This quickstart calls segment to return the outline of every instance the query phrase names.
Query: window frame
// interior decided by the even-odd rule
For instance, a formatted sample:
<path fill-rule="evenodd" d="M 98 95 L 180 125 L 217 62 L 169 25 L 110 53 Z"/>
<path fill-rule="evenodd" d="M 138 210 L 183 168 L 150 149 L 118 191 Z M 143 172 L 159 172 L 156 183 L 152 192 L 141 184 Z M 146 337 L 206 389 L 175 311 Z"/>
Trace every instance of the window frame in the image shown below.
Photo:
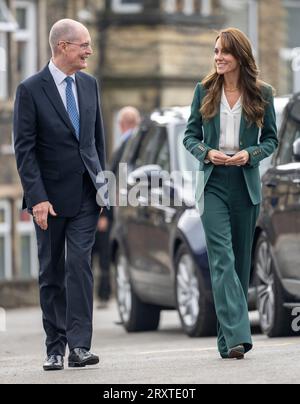
<path fill-rule="evenodd" d="M 6 21 L 2 22 L 0 20 L 0 32 L 11 32 L 16 30 L 17 26 L 16 22 L 12 14 L 8 8 L 4 0 L 0 0 L 0 9 L 1 9 L 3 14 Z"/>
<path fill-rule="evenodd" d="M 7 36 L 5 32 L 0 31 L 0 60 L 1 58 L 0 67 L 0 100 L 4 100 L 8 98 L 7 78 L 8 74 L 7 73 Z"/>
<path fill-rule="evenodd" d="M 30 236 L 30 277 L 36 279 L 38 276 L 38 254 L 36 236 L 34 225 L 32 220 L 28 222 L 21 222 L 19 218 L 16 225 L 16 229 L 18 237 L 26 236 Z M 19 200 L 17 205 L 19 214 L 22 210 L 22 202 L 23 201 Z M 22 272 L 20 268 L 20 275 L 22 279 Z"/>
<path fill-rule="evenodd" d="M 19 81 L 21 81 L 37 72 L 37 31 L 36 24 L 33 24 L 32 21 L 37 21 L 37 8 L 35 2 L 28 0 L 16 0 L 15 5 L 16 9 L 22 8 L 27 10 L 27 19 L 26 21 L 27 25 L 26 29 L 18 29 L 14 34 L 14 38 L 16 42 L 25 42 L 27 47 L 26 56 L 26 65 L 24 73 L 24 78 L 22 75 Z"/>
<path fill-rule="evenodd" d="M 123 5 L 122 0 L 112 0 L 112 4 L 111 6 L 113 11 L 117 13 L 138 13 L 142 11 L 143 9 L 143 5 L 138 3 L 134 4 L 124 4 Z"/>

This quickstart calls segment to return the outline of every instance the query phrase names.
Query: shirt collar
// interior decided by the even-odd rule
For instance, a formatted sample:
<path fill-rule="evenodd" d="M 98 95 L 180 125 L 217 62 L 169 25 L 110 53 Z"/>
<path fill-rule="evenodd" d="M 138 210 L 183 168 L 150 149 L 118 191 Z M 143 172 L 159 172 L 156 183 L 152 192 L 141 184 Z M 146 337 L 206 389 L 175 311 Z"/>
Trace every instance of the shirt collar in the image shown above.
<path fill-rule="evenodd" d="M 133 133 L 133 129 L 129 129 L 129 130 L 125 132 L 122 136 L 122 143 L 127 141 L 131 136 Z"/>
<path fill-rule="evenodd" d="M 239 98 L 239 99 L 233 108 L 234 109 L 231 109 L 226 96 L 224 87 L 223 85 L 222 92 L 222 96 L 221 101 L 222 105 L 226 108 L 226 110 L 230 111 L 231 113 L 235 113 L 240 112 L 242 105 L 242 97 Z"/>
<path fill-rule="evenodd" d="M 50 72 L 52 75 L 57 86 L 61 85 L 68 76 L 57 67 L 51 59 L 48 67 L 49 67 Z M 73 78 L 74 82 L 76 82 L 76 77 L 74 73 L 73 75 L 69 76 Z"/>

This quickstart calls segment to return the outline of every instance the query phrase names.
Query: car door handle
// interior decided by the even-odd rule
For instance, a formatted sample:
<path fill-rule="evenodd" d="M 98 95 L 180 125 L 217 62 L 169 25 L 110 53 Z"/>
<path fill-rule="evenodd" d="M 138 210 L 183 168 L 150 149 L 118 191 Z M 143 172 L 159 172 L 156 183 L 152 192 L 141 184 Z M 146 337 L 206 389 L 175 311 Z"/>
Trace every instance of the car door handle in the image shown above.
<path fill-rule="evenodd" d="M 266 183 L 266 185 L 265 183 L 266 187 L 271 188 L 277 188 L 278 184 L 278 183 L 274 181 L 270 181 Z"/>

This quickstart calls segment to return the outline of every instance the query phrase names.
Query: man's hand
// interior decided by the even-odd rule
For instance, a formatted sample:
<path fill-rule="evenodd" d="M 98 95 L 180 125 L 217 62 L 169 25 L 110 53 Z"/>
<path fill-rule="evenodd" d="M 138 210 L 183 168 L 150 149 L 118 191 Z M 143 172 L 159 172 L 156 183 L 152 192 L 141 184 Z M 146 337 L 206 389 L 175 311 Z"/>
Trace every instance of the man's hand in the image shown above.
<path fill-rule="evenodd" d="M 250 156 L 248 152 L 244 150 L 238 153 L 229 160 L 225 165 L 228 166 L 244 166 L 249 162 L 250 158 Z"/>
<path fill-rule="evenodd" d="M 36 223 L 44 232 L 48 229 L 48 216 L 49 214 L 54 217 L 58 216 L 57 215 L 54 210 L 52 205 L 48 202 L 43 202 L 33 207 L 33 216 Z"/>
<path fill-rule="evenodd" d="M 102 233 L 108 232 L 107 231 L 109 227 L 109 222 L 107 217 L 104 216 L 100 218 L 98 222 L 98 231 Z"/>
<path fill-rule="evenodd" d="M 215 150 L 211 150 L 207 155 L 207 159 L 213 164 L 217 166 L 224 166 L 228 162 L 232 159 L 231 158 L 225 154 L 219 151 Z"/>

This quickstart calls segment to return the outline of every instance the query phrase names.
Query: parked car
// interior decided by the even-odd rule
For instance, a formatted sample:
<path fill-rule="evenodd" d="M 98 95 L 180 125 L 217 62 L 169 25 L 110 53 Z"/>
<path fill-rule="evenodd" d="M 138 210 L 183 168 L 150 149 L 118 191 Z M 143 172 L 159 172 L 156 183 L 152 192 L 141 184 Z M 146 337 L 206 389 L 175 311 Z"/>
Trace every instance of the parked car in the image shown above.
<path fill-rule="evenodd" d="M 174 207 L 175 196 L 183 192 L 168 181 L 164 181 L 156 187 L 146 187 L 150 198 L 154 195 L 171 194 L 171 206 L 154 205 L 148 206 L 141 195 L 137 207 L 120 207 L 116 209 L 115 221 L 112 233 L 112 249 L 116 272 L 116 288 L 118 305 L 121 319 L 127 331 L 131 332 L 157 330 L 159 323 L 161 310 L 177 309 L 185 332 L 192 337 L 216 334 L 216 317 L 214 308 L 204 232 L 200 218 L 196 211 L 195 204 L 187 202 L 194 201 L 194 194 L 186 192 L 184 196 L 185 201 L 182 207 Z M 141 174 L 153 175 L 162 171 L 197 171 L 198 161 L 186 151 L 183 144 L 188 112 L 188 108 L 183 108 L 154 113 L 150 121 L 145 123 L 138 134 L 131 138 L 126 147 L 122 160 L 128 163 L 128 182 L 120 191 L 121 196 L 130 192 Z M 185 181 L 192 181 L 191 177 Z"/>
<path fill-rule="evenodd" d="M 140 196 L 137 207 L 126 206 L 116 208 L 115 221 L 112 233 L 112 255 L 115 266 L 117 299 L 120 316 L 125 329 L 129 332 L 156 330 L 159 325 L 161 310 L 178 310 L 179 315 L 184 332 L 191 337 L 216 335 L 216 317 L 214 308 L 205 238 L 200 216 L 195 205 L 194 194 L 174 186 L 170 181 L 158 181 L 156 187 L 147 187 L 148 197 L 171 193 L 173 199 L 178 195 L 185 193 L 183 198 L 185 202 L 181 208 L 171 204 L 167 206 L 155 205 L 147 206 L 144 196 Z M 143 173 L 150 176 L 163 170 L 169 172 L 174 171 L 187 172 L 198 171 L 199 162 L 183 147 L 183 139 L 190 108 L 174 108 L 152 114 L 151 120 L 144 123 L 139 131 L 128 143 L 122 159 L 128 166 L 128 180 L 119 191 L 121 197 L 127 196 Z M 261 287 L 255 274 L 259 267 L 262 241 L 264 227 L 258 227 L 254 249 L 255 263 L 253 267 L 251 285 L 249 293 L 249 308 L 255 310 L 258 301 L 259 307 L 263 306 L 257 298 Z M 280 121 L 286 100 L 276 101 L 276 110 Z M 271 163 L 270 161 L 264 169 L 267 170 Z M 193 178 L 186 178 L 188 182 Z M 263 309 L 260 314 L 264 316 Z"/>
<path fill-rule="evenodd" d="M 292 333 L 291 325 L 293 320 L 292 311 L 293 307 L 300 307 L 300 93 L 292 98 L 285 110 L 283 121 L 279 135 L 280 139 L 280 146 L 273 158 L 271 166 L 263 178 L 263 204 L 256 232 L 253 259 L 254 263 L 253 270 L 253 279 L 256 292 L 257 307 L 260 314 L 260 324 L 263 332 L 271 337 L 284 336 Z"/>

